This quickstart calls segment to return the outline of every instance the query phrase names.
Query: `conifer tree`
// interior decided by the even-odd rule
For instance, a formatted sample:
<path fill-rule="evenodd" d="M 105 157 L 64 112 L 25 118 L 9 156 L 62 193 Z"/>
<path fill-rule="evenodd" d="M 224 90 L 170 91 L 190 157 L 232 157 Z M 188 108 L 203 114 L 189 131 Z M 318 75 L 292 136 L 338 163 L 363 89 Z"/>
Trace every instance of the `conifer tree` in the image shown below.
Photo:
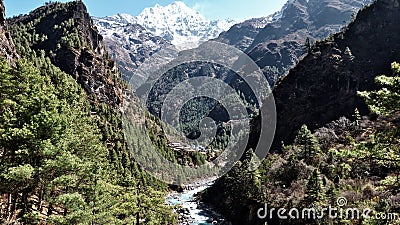
<path fill-rule="evenodd" d="M 321 153 L 320 146 L 319 146 L 317 138 L 313 135 L 306 125 L 303 125 L 300 129 L 296 137 L 295 142 L 298 148 L 297 153 L 299 159 L 304 159 L 307 163 L 311 164 L 316 161 L 316 157 Z"/>
<path fill-rule="evenodd" d="M 388 76 L 384 75 L 378 76 L 375 80 L 377 84 L 381 86 L 380 90 L 368 92 L 359 92 L 359 95 L 365 98 L 366 102 L 371 110 L 376 113 L 382 115 L 392 115 L 392 114 L 400 111 L 400 63 L 394 62 L 391 66 L 393 74 L 392 76 Z"/>
<path fill-rule="evenodd" d="M 370 167 L 373 169 L 372 166 L 376 167 L 382 166 L 385 168 L 391 168 L 392 174 L 388 175 L 383 183 L 384 187 L 395 188 L 400 188 L 400 146 L 398 142 L 400 135 L 399 123 L 395 120 L 392 128 L 381 130 L 370 136 L 370 141 L 359 144 L 354 152 L 355 157 L 361 160 L 367 161 L 371 163 Z M 393 75 L 389 76 L 383 75 L 379 76 L 375 79 L 376 83 L 382 87 L 378 90 L 369 92 L 359 92 L 360 96 L 364 97 L 371 111 L 379 115 L 390 116 L 394 116 L 400 114 L 400 64 L 394 61 L 391 65 Z"/>
<path fill-rule="evenodd" d="M 321 176 L 321 175 L 318 169 L 314 169 L 313 173 L 310 176 L 307 183 L 306 197 L 305 198 L 306 202 L 310 204 L 315 203 L 316 203 L 325 199 L 325 193 L 323 187 Z"/>

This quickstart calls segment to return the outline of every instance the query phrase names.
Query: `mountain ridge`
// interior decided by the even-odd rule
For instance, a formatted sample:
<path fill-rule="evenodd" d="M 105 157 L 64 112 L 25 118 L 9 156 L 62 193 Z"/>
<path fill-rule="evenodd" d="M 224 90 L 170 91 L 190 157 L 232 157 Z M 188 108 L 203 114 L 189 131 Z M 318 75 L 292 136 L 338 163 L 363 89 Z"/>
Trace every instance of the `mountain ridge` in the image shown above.
<path fill-rule="evenodd" d="M 175 1 L 175 2 L 166 6 L 161 6 L 157 4 L 153 7 L 146 8 L 137 16 L 132 16 L 128 14 L 119 14 L 112 16 L 104 17 L 98 19 L 117 22 L 123 24 L 138 24 L 142 26 L 147 30 L 157 36 L 159 36 L 170 42 L 176 46 L 184 45 L 187 43 L 198 44 L 216 37 L 222 32 L 230 28 L 236 21 L 230 19 L 222 20 L 208 20 L 198 12 L 187 6 L 182 1 Z"/>
<path fill-rule="evenodd" d="M 157 52 L 164 48 L 172 45 L 170 42 L 161 37 L 155 35 L 147 30 L 142 26 L 138 24 L 126 24 L 118 22 L 110 21 L 98 18 L 94 18 L 94 22 L 97 27 L 104 38 L 104 42 L 112 58 L 116 61 L 121 72 L 124 80 L 129 81 L 133 78 L 132 83 L 139 83 L 144 79 L 135 73 L 135 70 L 147 59 Z"/>
<path fill-rule="evenodd" d="M 58 3 L 51 3 L 34 10 L 29 14 L 8 19 L 9 26 L 19 26 L 23 24 L 27 24 L 31 21 L 39 20 L 34 30 L 28 31 L 43 37 L 31 44 L 32 48 L 37 51 L 43 50 L 50 58 L 52 63 L 68 74 L 74 77 L 83 87 L 89 96 L 93 95 L 97 97 L 90 99 L 99 103 L 104 102 L 110 105 L 117 106 L 123 101 L 123 87 L 119 80 L 118 76 L 117 65 L 110 58 L 103 43 L 103 38 L 94 26 L 92 21 L 82 1 L 65 3 L 69 11 L 62 11 L 57 9 Z"/>
<path fill-rule="evenodd" d="M 234 24 L 234 20 L 221 20 L 209 21 L 199 13 L 185 5 L 183 2 L 175 2 L 165 7 L 158 5 L 144 9 L 139 15 L 135 17 L 128 14 L 119 14 L 101 18 L 93 17 L 94 22 L 102 35 L 107 48 L 111 54 L 112 58 L 116 60 L 125 80 L 138 85 L 144 82 L 146 78 L 141 77 L 135 73 L 136 69 L 147 59 L 164 48 L 173 47 L 178 49 L 183 49 L 192 48 L 203 42 L 216 37 L 223 31 L 227 30 L 230 26 Z"/>
<path fill-rule="evenodd" d="M 307 56 L 283 78 L 277 84 L 273 93 L 276 100 L 278 114 L 277 143 L 283 141 L 287 143 L 293 140 L 295 131 L 305 124 L 312 129 L 320 127 L 329 122 L 343 116 L 351 117 L 356 107 L 364 114 L 368 113 L 364 100 L 357 96 L 357 91 L 371 90 L 376 87 L 374 79 L 377 75 L 390 73 L 390 63 L 400 60 L 400 39 L 392 33 L 400 32 L 396 22 L 400 21 L 399 7 L 394 7 L 398 0 L 378 0 L 379 3 L 360 11 L 355 20 L 342 32 L 333 35 L 332 39 L 324 42 L 318 42 Z M 387 53 L 388 46 L 392 49 Z M 385 39 L 384 43 L 378 42 Z"/>
<path fill-rule="evenodd" d="M 260 67 L 272 85 L 291 68 L 296 65 L 302 55 L 307 52 L 307 39 L 310 46 L 316 40 L 323 39 L 334 33 L 338 32 L 341 28 L 351 21 L 351 15 L 370 2 L 369 0 L 358 0 L 354 1 L 340 0 L 327 1 L 325 0 L 290 0 L 280 10 L 272 16 L 277 18 L 265 24 L 264 28 L 256 28 L 247 22 L 233 26 L 230 30 L 221 34 L 216 40 L 226 43 L 232 43 L 251 57 Z M 251 36 L 246 35 L 250 32 Z"/>

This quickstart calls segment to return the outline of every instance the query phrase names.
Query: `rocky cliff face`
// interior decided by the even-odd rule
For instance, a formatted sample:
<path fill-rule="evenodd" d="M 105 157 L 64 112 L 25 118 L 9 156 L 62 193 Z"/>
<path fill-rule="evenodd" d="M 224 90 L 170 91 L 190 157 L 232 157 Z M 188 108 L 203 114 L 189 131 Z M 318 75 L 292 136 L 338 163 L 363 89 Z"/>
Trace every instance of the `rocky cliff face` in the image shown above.
<path fill-rule="evenodd" d="M 255 47 L 260 44 L 271 40 L 275 40 L 289 37 L 295 33 L 301 37 L 304 45 L 306 37 L 318 39 L 322 39 L 326 37 L 330 34 L 338 32 L 341 27 L 346 26 L 351 19 L 353 13 L 354 14 L 365 5 L 372 1 L 360 0 L 351 1 L 341 0 L 294 0 L 287 2 L 281 11 L 281 18 L 275 22 L 269 24 L 258 34 L 249 50 L 250 51 Z"/>
<path fill-rule="evenodd" d="M 130 81 L 132 77 L 131 83 L 134 84 L 143 82 L 144 78 L 135 73 L 135 71 L 145 60 L 149 58 L 155 53 L 172 44 L 163 38 L 155 35 L 147 30 L 139 24 L 127 24 L 100 18 L 94 18 L 95 24 L 104 38 L 104 42 L 112 58 L 116 61 L 125 81 Z"/>
<path fill-rule="evenodd" d="M 8 61 L 12 63 L 18 56 L 17 56 L 16 52 L 15 47 L 7 30 L 5 15 L 5 8 L 2 0 L 0 0 L 0 55 L 6 57 Z"/>
<path fill-rule="evenodd" d="M 341 0 L 295 0 L 288 1 L 280 11 L 266 18 L 254 19 L 235 25 L 228 31 L 221 34 L 217 40 L 234 46 L 244 51 L 260 66 L 267 78 L 272 84 L 283 75 L 298 62 L 300 57 L 307 52 L 306 43 L 307 39 L 310 39 L 310 43 L 318 39 L 323 39 L 330 35 L 339 31 L 341 27 L 347 25 L 351 19 L 352 15 L 372 0 L 357 0 L 353 1 Z"/>
<path fill-rule="evenodd" d="M 366 8 L 359 13 L 355 21 L 343 32 L 336 34 L 331 40 L 317 43 L 310 53 L 285 77 L 279 81 L 274 90 L 278 115 L 278 122 L 275 147 L 282 141 L 289 144 L 293 139 L 296 131 L 304 124 L 313 129 L 320 127 L 329 122 L 337 119 L 341 116 L 350 116 L 354 114 L 355 108 L 359 108 L 362 112 L 367 113 L 364 101 L 357 96 L 357 91 L 375 89 L 374 78 L 379 74 L 390 74 L 390 64 L 394 61 L 400 61 L 400 37 L 396 34 L 400 33 L 400 8 L 398 0 L 378 0 L 370 7 Z"/>
<path fill-rule="evenodd" d="M 153 7 L 144 9 L 138 16 L 133 16 L 126 14 L 119 14 L 102 18 L 93 18 L 96 26 L 104 37 L 104 41 L 113 59 L 116 60 L 125 80 L 133 79 L 131 83 L 135 85 L 141 83 L 146 79 L 135 73 L 136 69 L 147 59 L 160 50 L 174 45 L 179 49 L 183 49 L 192 48 L 203 42 L 216 37 L 235 23 L 233 20 L 221 20 L 209 21 L 199 13 L 185 5 L 183 2 L 178 1 L 164 7 L 157 4 Z"/>
<path fill-rule="evenodd" d="M 80 1 L 75 1 L 64 4 L 58 3 L 48 3 L 44 6 L 37 9 L 27 15 L 14 18 L 9 21 L 10 25 L 23 26 L 33 26 L 28 31 L 34 36 L 41 37 L 30 44 L 31 48 L 39 52 L 43 50 L 47 56 L 51 58 L 52 63 L 74 77 L 84 88 L 91 100 L 95 102 L 104 102 L 110 105 L 119 105 L 122 100 L 122 91 L 123 87 L 117 67 L 115 63 L 108 55 L 103 43 L 103 38 L 96 29 L 91 18 L 87 12 L 85 5 Z"/>
<path fill-rule="evenodd" d="M 231 45 L 243 51 L 250 47 L 258 33 L 269 23 L 280 18 L 278 13 L 268 17 L 256 18 L 244 21 L 244 22 L 233 25 L 229 30 L 220 34 L 215 40 L 226 44 Z"/>
<path fill-rule="evenodd" d="M 323 39 L 332 34 L 338 32 L 340 28 L 348 24 L 351 19 L 351 15 L 354 14 L 361 8 L 370 1 L 358 0 L 353 1 L 339 0 L 294 0 L 287 3 L 282 10 L 282 18 L 274 23 L 269 24 L 259 33 L 250 47 L 246 51 L 249 55 L 262 69 L 271 82 L 275 81 L 297 63 L 300 57 L 307 52 L 306 42 L 308 38 L 312 44 L 314 40 Z"/>

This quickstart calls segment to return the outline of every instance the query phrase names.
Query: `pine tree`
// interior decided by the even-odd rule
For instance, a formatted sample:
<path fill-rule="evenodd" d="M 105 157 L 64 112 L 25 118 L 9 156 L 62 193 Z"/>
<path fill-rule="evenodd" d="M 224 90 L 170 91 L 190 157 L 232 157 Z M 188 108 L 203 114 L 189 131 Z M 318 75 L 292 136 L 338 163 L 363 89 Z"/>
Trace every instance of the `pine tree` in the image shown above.
<path fill-rule="evenodd" d="M 11 68 L 3 58 L 0 62 L 0 85 L 2 92 L 0 96 L 0 194 L 8 195 L 7 210 L 0 218 L 11 218 L 16 217 L 28 224 L 36 224 L 40 222 L 39 213 L 47 212 L 47 222 L 54 224 L 128 224 L 133 221 L 130 216 L 139 210 L 135 204 L 139 197 L 134 192 L 129 192 L 135 184 L 130 173 L 125 167 L 123 176 L 117 171 L 113 170 L 108 157 L 109 152 L 103 144 L 101 136 L 95 122 L 88 111 L 86 100 L 78 95 L 67 93 L 66 88 L 55 87 L 48 76 L 43 76 L 39 70 L 25 60 L 18 61 L 15 69 Z M 173 220 L 170 208 L 165 206 L 160 192 L 149 190 L 142 196 L 148 196 L 154 204 L 147 208 L 142 209 L 142 217 L 157 224 Z M 128 154 L 124 153 L 122 163 L 128 168 Z M 148 213 L 156 209 L 160 209 L 159 213 L 155 215 Z M 72 79 L 63 74 L 57 78 Z M 58 93 L 57 88 L 63 89 L 63 93 Z M 72 84 L 64 81 L 61 85 Z M 127 187 L 120 186 L 121 182 Z"/>
<path fill-rule="evenodd" d="M 386 187 L 399 188 L 400 186 L 400 177 L 399 173 L 400 169 L 400 147 L 398 141 L 400 137 L 400 130 L 398 122 L 394 121 L 394 126 L 391 128 L 379 131 L 370 137 L 371 141 L 357 145 L 354 155 L 361 160 L 367 160 L 371 163 L 370 167 L 382 166 L 385 168 L 390 168 L 393 173 L 387 177 L 383 183 Z M 366 92 L 359 92 L 360 96 L 364 97 L 371 111 L 379 115 L 392 116 L 398 115 L 400 112 L 400 64 L 396 62 L 391 64 L 393 74 L 390 76 L 383 75 L 379 76 L 375 79 L 377 84 L 381 86 L 382 88 L 376 91 Z"/>
<path fill-rule="evenodd" d="M 300 129 L 296 137 L 295 142 L 297 149 L 297 153 L 299 160 L 304 159 L 306 163 L 312 164 L 316 162 L 318 156 L 321 152 L 319 144 L 317 139 L 311 132 L 306 125 L 303 125 Z"/>
<path fill-rule="evenodd" d="M 359 92 L 359 95 L 365 98 L 366 102 L 371 110 L 376 113 L 382 115 L 391 115 L 395 113 L 400 111 L 400 63 L 395 62 L 391 64 L 393 75 L 389 76 L 383 75 L 376 77 L 375 82 L 379 85 L 383 87 L 377 91 L 365 92 Z"/>
<path fill-rule="evenodd" d="M 310 176 L 307 183 L 307 187 L 305 201 L 309 204 L 317 203 L 325 199 L 325 193 L 323 187 L 322 178 L 321 180 L 321 175 L 318 169 L 314 169 L 313 173 Z"/>
<path fill-rule="evenodd" d="M 333 184 L 332 183 L 329 187 L 329 188 L 326 193 L 326 196 L 328 200 L 330 205 L 332 205 L 332 206 L 337 204 L 337 200 L 339 196 L 339 191 L 337 187 Z"/>
<path fill-rule="evenodd" d="M 243 175 L 247 176 L 246 179 L 248 180 L 249 188 L 253 189 L 252 192 L 257 192 L 259 189 L 261 185 L 260 180 L 261 175 L 259 170 L 258 167 L 261 162 L 260 162 L 258 158 L 255 154 L 253 150 L 254 149 L 248 149 L 246 153 L 245 158 L 242 165 L 245 170 L 246 173 Z"/>
<path fill-rule="evenodd" d="M 164 205 L 164 193 L 167 188 L 165 184 L 146 174 L 133 161 L 126 145 L 122 128 L 121 115 L 117 108 L 104 104 L 99 104 L 95 96 L 87 96 L 83 89 L 72 77 L 53 65 L 48 55 L 53 59 L 67 46 L 76 48 L 77 52 L 87 45 L 86 40 L 79 33 L 79 21 L 62 17 L 55 18 L 54 32 L 63 36 L 58 40 L 54 40 L 54 49 L 42 49 L 47 38 L 38 27 L 45 17 L 59 16 L 64 13 L 69 16 L 68 8 L 76 3 L 70 2 L 65 4 L 59 3 L 45 6 L 42 14 L 32 14 L 32 20 L 25 23 L 10 24 L 9 30 L 12 36 L 19 54 L 23 60 L 17 63 L 18 67 L 14 69 L 2 61 L 0 67 L 0 193 L 9 197 L 9 203 L 4 218 L 10 218 L 9 214 L 22 218 L 26 224 L 36 224 L 36 211 L 45 213 L 41 215 L 42 222 L 57 224 L 133 224 L 132 216 L 139 210 L 135 204 L 140 197 L 135 193 L 136 184 L 141 181 L 143 186 L 152 186 L 151 191 L 142 192 L 155 203 L 151 207 L 142 209 L 141 218 L 148 224 L 162 224 L 171 219 L 172 210 Z M 139 131 L 133 138 L 135 144 L 143 139 Z M 148 146 L 140 145 L 142 152 L 147 152 Z M 0 199 L 0 215 L 2 210 L 3 199 Z M 111 74 L 115 82 L 122 82 Z M 162 151 L 166 151 L 165 146 L 161 146 Z M 90 104 L 87 99 L 93 100 Z"/>

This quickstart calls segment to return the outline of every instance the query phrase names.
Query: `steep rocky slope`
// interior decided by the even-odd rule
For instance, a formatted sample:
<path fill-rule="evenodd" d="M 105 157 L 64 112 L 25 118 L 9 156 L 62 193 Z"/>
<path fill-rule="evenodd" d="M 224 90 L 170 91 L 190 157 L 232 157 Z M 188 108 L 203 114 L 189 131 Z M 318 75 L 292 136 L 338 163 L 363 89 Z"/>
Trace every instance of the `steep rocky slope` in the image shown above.
<path fill-rule="evenodd" d="M 240 50 L 245 51 L 253 42 L 255 38 L 264 27 L 268 24 L 279 19 L 280 14 L 278 13 L 268 17 L 250 19 L 240 23 L 234 25 L 227 31 L 221 33 L 218 38 L 214 39 L 214 40 L 230 45 L 234 46 Z"/>
<path fill-rule="evenodd" d="M 147 130 L 150 134 L 156 136 L 153 140 L 158 140 L 163 143 L 159 146 L 161 153 L 170 154 L 171 160 L 175 160 L 175 153 L 167 145 L 167 141 L 163 133 L 158 133 L 163 127 L 156 117 L 145 116 L 136 94 L 132 92 L 121 76 L 120 72 L 114 60 L 113 61 L 104 45 L 104 39 L 98 32 L 82 1 L 72 1 L 67 3 L 49 3 L 33 11 L 29 14 L 9 19 L 10 30 L 16 42 L 17 50 L 27 55 L 33 55 L 44 58 L 48 57 L 52 63 L 66 73 L 70 75 L 83 87 L 90 102 L 91 113 L 95 116 L 111 154 L 124 155 L 129 158 L 135 163 L 126 143 L 122 121 L 122 111 L 128 107 L 132 111 L 133 122 L 141 125 L 145 122 L 149 126 Z M 131 138 L 145 139 L 141 134 Z M 183 160 L 183 163 L 191 161 L 190 156 L 188 160 Z M 150 145 L 142 148 L 150 148 L 151 143 L 146 143 Z M 194 153 L 190 155 L 196 156 L 198 154 Z"/>
<path fill-rule="evenodd" d="M 15 50 L 15 47 L 7 30 L 6 23 L 5 14 L 5 10 L 4 5 L 2 0 L 0 2 L 0 55 L 6 57 L 8 61 L 12 62 L 13 60 L 14 59 L 18 57 Z"/>
<path fill-rule="evenodd" d="M 95 24 L 98 28 L 100 33 L 104 36 L 104 41 L 113 59 L 116 60 L 125 80 L 129 80 L 133 78 L 132 83 L 136 84 L 144 80 L 140 75 L 136 75 L 135 71 L 145 60 L 149 58 L 155 53 L 166 47 L 173 45 L 180 49 L 192 48 L 203 42 L 216 37 L 222 32 L 228 30 L 235 22 L 232 20 L 220 20 L 210 21 L 205 18 L 201 14 L 185 5 L 183 2 L 178 1 L 164 7 L 157 4 L 153 7 L 144 9 L 138 16 L 133 16 L 126 14 L 119 14 L 102 18 L 93 18 Z"/>
<path fill-rule="evenodd" d="M 93 23 L 91 18 L 87 12 L 86 7 L 81 1 L 66 3 L 67 10 L 63 10 L 64 5 L 60 3 L 51 3 L 37 9 L 30 14 L 10 19 L 8 23 L 12 26 L 29 26 L 30 23 L 35 25 L 27 31 L 34 39 L 31 44 L 31 48 L 39 52 L 43 50 L 46 55 L 50 57 L 52 63 L 68 74 L 74 77 L 84 88 L 93 101 L 104 102 L 110 105 L 116 106 L 122 102 L 122 96 L 123 86 L 121 82 L 116 64 L 108 55 L 103 43 L 103 38 L 98 32 Z"/>
<path fill-rule="evenodd" d="M 276 139 L 276 145 L 282 141 L 289 143 L 294 138 L 294 134 L 302 124 L 306 124 L 312 129 L 318 128 L 331 121 L 337 119 L 341 116 L 350 116 L 354 114 L 355 108 L 359 108 L 362 112 L 366 113 L 364 101 L 357 97 L 356 92 L 362 90 L 370 90 L 375 87 L 374 79 L 377 75 L 385 73 L 390 74 L 390 66 L 391 62 L 400 60 L 400 37 L 397 35 L 400 31 L 398 24 L 400 20 L 400 9 L 398 0 L 379 0 L 373 5 L 361 11 L 354 22 L 350 24 L 345 31 L 337 34 L 330 40 L 317 43 L 310 53 L 285 77 L 275 86 L 274 93 L 278 114 L 278 121 Z"/>
<path fill-rule="evenodd" d="M 252 59 L 262 68 L 268 80 L 272 84 L 291 67 L 297 63 L 299 57 L 307 52 L 305 45 L 307 38 L 315 39 L 325 37 L 331 32 L 337 31 L 351 18 L 351 14 L 363 6 L 364 1 L 357 1 L 347 2 L 343 0 L 330 1 L 316 0 L 304 1 L 306 0 L 296 0 L 294 1 L 288 1 L 282 10 L 268 17 L 259 19 L 253 19 L 234 26 L 228 31 L 222 34 L 215 40 L 234 45 L 240 49 L 244 49 L 252 40 L 252 43 L 247 52 Z M 252 102 L 251 97 L 253 93 L 249 88 L 240 85 L 242 82 L 228 74 L 218 70 L 218 67 L 211 70 L 204 70 L 213 74 L 217 74 L 215 77 L 223 80 L 229 83 L 246 96 L 248 102 Z M 184 79 L 186 71 L 190 71 L 190 76 L 193 77 L 205 75 L 200 67 L 186 68 L 182 67 L 172 81 L 167 79 L 159 86 L 164 86 L 175 84 Z M 329 19 L 322 23 L 321 13 L 329 12 L 332 7 L 336 9 L 331 13 L 326 15 Z M 154 96 L 160 96 L 165 94 L 166 89 L 161 90 L 154 88 L 155 92 Z M 204 108 L 210 108 L 209 104 L 204 103 Z M 150 110 L 153 114 L 158 115 L 154 110 Z M 218 119 L 226 120 L 223 118 L 216 118 Z M 151 106 L 156 105 L 152 102 Z"/>
<path fill-rule="evenodd" d="M 134 24 L 128 23 L 128 24 L 117 22 L 111 20 L 98 18 L 93 18 L 95 24 L 104 38 L 104 42 L 112 58 L 116 61 L 125 81 L 129 81 L 133 77 L 132 84 L 138 83 L 145 78 L 139 76 L 135 76 L 135 70 L 147 59 L 160 50 L 172 44 L 163 38 L 155 35 L 147 30 L 139 24 Z"/>
<path fill-rule="evenodd" d="M 246 52 L 261 68 L 270 82 L 273 83 L 283 75 L 293 66 L 298 62 L 300 56 L 307 52 L 306 43 L 309 38 L 311 46 L 314 40 L 323 39 L 332 34 L 337 32 L 351 20 L 351 16 L 371 0 L 358 0 L 354 1 L 340 0 L 295 0 L 293 1 L 288 1 L 280 11 L 268 17 L 266 21 L 262 19 L 255 19 L 233 26 L 229 31 L 222 33 L 217 40 L 233 45 Z M 264 21 L 265 25 L 260 28 L 259 20 Z"/>
<path fill-rule="evenodd" d="M 101 37 L 95 29 L 82 1 L 73 1 L 66 3 L 48 3 L 27 15 L 10 19 L 8 28 L 21 59 L 15 68 L 10 68 L 2 59 L 1 63 L 0 126 L 0 156 L 2 161 L 0 171 L 0 224 L 131 224 L 138 220 L 156 224 L 173 224 L 175 219 L 169 207 L 165 206 L 162 192 L 166 191 L 166 185 L 145 173 L 133 159 L 132 152 L 133 148 L 128 148 L 123 131 L 121 110 L 122 94 L 126 86 L 120 77 L 118 70 L 105 49 Z M 154 119 L 148 117 L 147 121 L 149 136 L 159 144 L 162 154 L 168 151 L 164 137 L 158 133 L 160 124 Z M 124 203 L 129 202 L 136 206 L 135 201 L 148 205 L 146 209 L 135 207 L 125 208 Z M 145 139 L 147 135 L 134 134 L 129 136 L 137 143 Z M 136 123 L 144 122 L 134 104 Z M 139 186 L 151 188 L 137 192 L 127 194 L 126 190 L 135 190 Z M 6 174 L 10 172 L 21 178 L 18 184 Z M 141 145 L 140 149 L 147 153 L 150 145 Z M 28 168 L 29 174 L 14 168 Z M 129 100 L 137 99 L 132 93 Z M 20 133 L 19 137 L 9 132 Z"/>

